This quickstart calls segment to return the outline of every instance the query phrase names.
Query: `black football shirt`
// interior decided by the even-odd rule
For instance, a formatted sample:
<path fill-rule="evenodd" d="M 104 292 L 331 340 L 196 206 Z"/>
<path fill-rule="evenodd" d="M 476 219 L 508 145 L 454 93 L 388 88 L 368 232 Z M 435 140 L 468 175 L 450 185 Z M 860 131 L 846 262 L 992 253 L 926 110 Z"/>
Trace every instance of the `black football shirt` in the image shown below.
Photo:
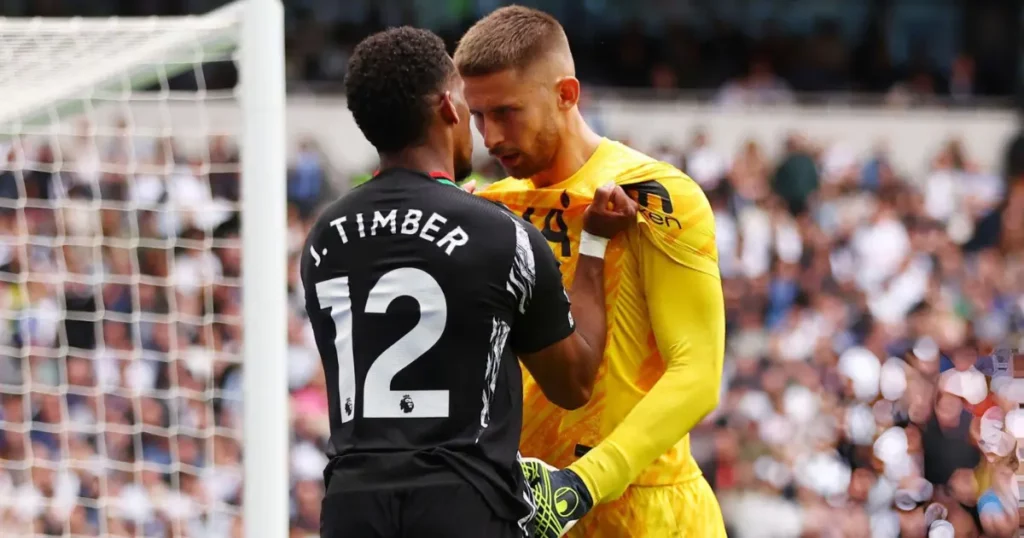
<path fill-rule="evenodd" d="M 541 232 L 504 208 L 419 172 L 392 168 L 360 186 L 329 206 L 313 227 L 304 247 L 301 269 L 307 311 L 325 371 L 330 409 L 330 463 L 325 473 L 329 491 L 397 489 L 463 480 L 474 485 L 499 516 L 513 521 L 529 514 L 517 460 L 522 416 L 521 370 L 515 355 L 536 352 L 571 335 L 573 323 L 557 263 Z"/>

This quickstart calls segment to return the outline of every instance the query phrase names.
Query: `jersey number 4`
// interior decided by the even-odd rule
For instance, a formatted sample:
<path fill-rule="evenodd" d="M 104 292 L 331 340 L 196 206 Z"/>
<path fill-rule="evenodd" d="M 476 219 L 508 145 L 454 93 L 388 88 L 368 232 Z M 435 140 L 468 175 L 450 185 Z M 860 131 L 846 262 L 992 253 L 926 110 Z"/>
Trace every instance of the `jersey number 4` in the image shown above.
<path fill-rule="evenodd" d="M 419 303 L 420 319 L 417 325 L 372 361 L 362 385 L 363 418 L 443 418 L 449 416 L 449 392 L 445 390 L 431 390 L 393 391 L 390 386 L 394 377 L 433 347 L 441 337 L 447 322 L 447 307 L 445 295 L 436 280 L 426 272 L 413 268 L 400 268 L 384 274 L 370 290 L 364 311 L 369 314 L 385 314 L 392 301 L 404 296 L 412 297 Z M 335 346 L 338 360 L 339 376 L 338 380 L 342 423 L 354 419 L 357 396 L 353 344 L 353 313 L 348 276 L 328 280 L 315 284 L 320 308 L 329 308 L 336 328 Z"/>

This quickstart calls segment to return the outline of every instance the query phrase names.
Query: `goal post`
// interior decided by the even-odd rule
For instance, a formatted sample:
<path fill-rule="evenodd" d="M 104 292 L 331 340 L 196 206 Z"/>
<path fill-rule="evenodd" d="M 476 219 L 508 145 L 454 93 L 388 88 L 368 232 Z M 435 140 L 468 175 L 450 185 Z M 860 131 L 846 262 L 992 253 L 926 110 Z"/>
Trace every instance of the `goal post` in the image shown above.
<path fill-rule="evenodd" d="M 0 527 L 2 536 L 99 535 L 235 536 L 233 529 L 244 522 L 247 538 L 289 535 L 288 272 L 288 223 L 286 217 L 286 169 L 284 19 L 281 0 L 239 0 L 209 13 L 182 17 L 96 18 L 0 18 Z"/>
<path fill-rule="evenodd" d="M 252 217 L 243 219 L 243 274 L 245 349 L 247 372 L 244 378 L 245 419 L 244 423 L 245 457 L 245 534 L 247 538 L 284 535 L 288 532 L 289 500 L 288 452 L 289 446 L 289 403 L 287 397 L 287 297 L 286 292 L 287 228 L 285 210 L 286 195 L 284 13 L 280 0 L 247 0 L 242 33 L 241 77 L 244 90 L 241 97 L 245 127 L 243 131 L 244 148 L 242 167 L 243 211 Z"/>

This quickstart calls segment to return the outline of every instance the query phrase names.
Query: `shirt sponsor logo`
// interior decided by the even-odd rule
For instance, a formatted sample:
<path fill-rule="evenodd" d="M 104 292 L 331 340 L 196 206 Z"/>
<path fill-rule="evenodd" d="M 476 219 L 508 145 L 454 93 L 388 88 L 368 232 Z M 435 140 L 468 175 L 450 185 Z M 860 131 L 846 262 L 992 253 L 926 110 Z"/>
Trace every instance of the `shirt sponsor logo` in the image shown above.
<path fill-rule="evenodd" d="M 661 183 L 653 180 L 623 186 L 624 191 L 638 202 L 638 211 L 650 222 L 656 225 L 682 230 L 681 222 L 672 215 L 674 208 L 669 192 Z"/>

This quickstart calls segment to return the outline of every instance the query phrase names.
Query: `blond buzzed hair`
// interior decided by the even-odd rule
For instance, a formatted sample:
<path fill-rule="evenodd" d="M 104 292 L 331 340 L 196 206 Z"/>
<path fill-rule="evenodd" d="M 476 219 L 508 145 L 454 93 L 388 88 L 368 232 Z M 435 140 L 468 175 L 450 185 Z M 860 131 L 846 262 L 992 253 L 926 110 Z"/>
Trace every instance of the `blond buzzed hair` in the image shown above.
<path fill-rule="evenodd" d="M 455 63 L 461 75 L 467 77 L 488 75 L 509 69 L 522 69 L 542 58 L 544 54 L 559 49 L 569 52 L 567 37 L 560 23 L 553 16 L 538 10 L 516 5 L 499 8 L 474 24 L 460 40 L 454 56 Z"/>

